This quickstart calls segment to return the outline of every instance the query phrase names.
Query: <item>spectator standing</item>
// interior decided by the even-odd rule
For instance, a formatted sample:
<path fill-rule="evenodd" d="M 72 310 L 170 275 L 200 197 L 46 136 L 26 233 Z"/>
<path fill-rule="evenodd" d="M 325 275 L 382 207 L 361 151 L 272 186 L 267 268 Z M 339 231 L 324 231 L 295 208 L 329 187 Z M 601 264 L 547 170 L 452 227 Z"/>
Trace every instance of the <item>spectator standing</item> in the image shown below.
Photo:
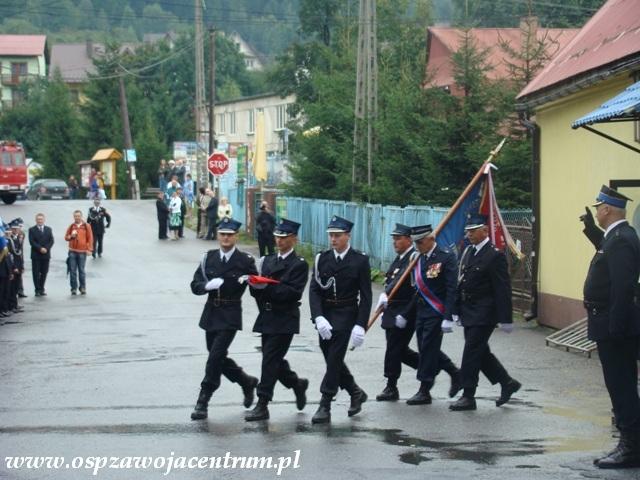
<path fill-rule="evenodd" d="M 178 190 L 175 190 L 172 195 L 169 205 L 170 216 L 169 217 L 169 229 L 172 233 L 172 237 L 170 240 L 179 240 L 179 232 L 181 221 L 181 212 L 182 202 L 179 195 Z"/>
<path fill-rule="evenodd" d="M 180 210 L 180 223 L 178 233 L 179 238 L 184 238 L 184 227 L 185 219 L 187 211 L 186 201 L 183 190 L 180 186 L 177 190 L 178 195 L 181 201 Z"/>
<path fill-rule="evenodd" d="M 275 250 L 274 229 L 275 231 L 276 222 L 275 218 L 270 212 L 266 201 L 262 201 L 259 210 L 260 210 L 256 218 L 256 229 L 258 240 L 260 256 L 270 255 L 274 254 Z"/>
<path fill-rule="evenodd" d="M 82 295 L 86 295 L 86 284 L 85 267 L 87 254 L 92 252 L 93 248 L 93 236 L 91 226 L 83 220 L 82 213 L 79 209 L 73 212 L 74 221 L 67 229 L 65 235 L 65 239 L 68 243 L 69 252 L 67 262 L 70 277 L 71 295 L 77 295 L 78 286 Z"/>
<path fill-rule="evenodd" d="M 170 212 L 169 209 L 164 200 L 164 192 L 158 192 L 157 197 L 156 204 L 158 224 L 158 239 L 168 239 L 167 232 L 168 225 L 167 225 Z"/>
<path fill-rule="evenodd" d="M 196 203 L 198 211 L 197 226 L 197 238 L 201 239 L 205 237 L 207 229 L 207 214 L 206 210 L 208 205 L 211 198 L 207 195 L 204 187 L 198 187 L 198 194 L 196 198 Z"/>
<path fill-rule="evenodd" d="M 183 184 L 184 190 L 184 196 L 186 201 L 187 215 L 191 217 L 191 210 L 193 205 L 194 199 L 194 182 L 190 173 L 187 173 L 185 179 L 184 186 Z"/>
<path fill-rule="evenodd" d="M 104 176 L 103 172 L 99 171 L 101 172 L 97 172 L 96 177 L 97 184 L 98 188 L 98 197 L 96 198 L 102 199 L 106 199 Z"/>
<path fill-rule="evenodd" d="M 173 193 L 181 186 L 178 182 L 176 176 L 173 176 L 167 186 L 165 193 L 165 200 L 167 204 L 168 205 L 169 205 L 173 196 Z"/>
<path fill-rule="evenodd" d="M 165 159 L 161 159 L 160 162 L 157 173 L 158 177 L 158 186 L 161 192 L 165 192 L 168 182 L 169 168 Z"/>
<path fill-rule="evenodd" d="M 54 240 L 51 228 L 45 225 L 45 217 L 43 213 L 38 213 L 35 218 L 37 224 L 29 229 L 28 234 L 29 242 L 31 246 L 31 251 L 32 271 L 36 297 L 41 296 L 46 296 L 45 285 L 47 275 L 51 256 L 50 252 L 54 242 Z"/>
<path fill-rule="evenodd" d="M 74 175 L 71 175 L 68 180 L 68 184 L 70 197 L 72 199 L 76 199 L 79 189 L 79 184 L 77 180 Z"/>
<path fill-rule="evenodd" d="M 219 222 L 226 218 L 232 218 L 232 208 L 228 201 L 228 197 L 222 197 L 219 204 L 218 209 L 218 220 Z"/>
<path fill-rule="evenodd" d="M 216 231 L 218 222 L 219 208 L 218 200 L 213 190 L 207 188 L 207 194 L 210 199 L 206 211 L 207 215 L 208 229 L 207 233 L 206 240 L 215 240 L 217 237 L 217 233 Z"/>
<path fill-rule="evenodd" d="M 177 176 L 178 182 L 183 186 L 186 178 L 186 167 L 185 167 L 183 159 L 177 159 L 176 163 L 175 164 L 173 175 Z"/>
<path fill-rule="evenodd" d="M 93 235 L 93 246 L 92 257 L 96 259 L 96 254 L 100 257 L 102 257 L 103 249 L 103 240 L 105 229 L 110 227 L 111 223 L 111 217 L 105 208 L 101 206 L 100 199 L 94 199 L 93 201 L 94 205 L 89 209 L 87 217 L 88 222 L 91 226 Z M 106 228 L 105 226 L 105 220 L 106 221 Z"/>

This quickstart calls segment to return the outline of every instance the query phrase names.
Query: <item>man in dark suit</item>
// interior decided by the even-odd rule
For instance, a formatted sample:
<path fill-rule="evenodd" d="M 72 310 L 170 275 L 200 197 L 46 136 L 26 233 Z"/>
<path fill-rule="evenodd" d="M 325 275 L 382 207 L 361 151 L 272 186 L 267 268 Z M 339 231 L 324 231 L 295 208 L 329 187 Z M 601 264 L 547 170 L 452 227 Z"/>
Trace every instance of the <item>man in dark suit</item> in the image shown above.
<path fill-rule="evenodd" d="M 215 192 L 210 189 L 207 189 L 207 193 L 211 198 L 207 206 L 206 211 L 207 220 L 208 226 L 208 231 L 205 240 L 211 240 L 216 238 L 216 230 L 218 222 L 218 209 L 219 203 L 218 199 L 215 195 Z"/>
<path fill-rule="evenodd" d="M 585 223 L 585 233 L 596 247 L 596 253 L 591 262 L 583 289 L 584 303 L 588 316 L 588 337 L 597 343 L 605 383 L 612 403 L 616 425 L 620 432 L 620 439 L 616 448 L 603 457 L 595 460 L 594 464 L 600 468 L 623 468 L 640 467 L 640 401 L 637 388 L 637 360 L 640 341 L 640 241 L 636 232 L 626 221 L 626 203 L 629 199 L 615 190 L 603 185 L 595 203 L 597 223 L 604 231 L 597 229 L 589 212 L 582 218 Z"/>
<path fill-rule="evenodd" d="M 98 257 L 102 257 L 103 249 L 103 239 L 105 232 L 105 228 L 109 228 L 111 224 L 111 217 L 105 208 L 100 205 L 101 201 L 97 198 L 93 200 L 94 205 L 88 209 L 87 221 L 91 226 L 93 237 L 93 246 L 92 257 L 96 259 L 96 254 Z"/>
<path fill-rule="evenodd" d="M 426 225 L 411 228 L 411 236 L 421 256 L 413 271 L 413 283 L 417 292 L 416 301 L 416 334 L 419 351 L 419 363 L 417 371 L 417 378 L 420 382 L 419 390 L 414 396 L 407 400 L 407 404 L 412 405 L 431 404 L 430 391 L 435 382 L 435 378 L 441 370 L 445 370 L 451 377 L 449 396 L 454 397 L 460 389 L 459 371 L 448 356 L 441 351 L 441 346 L 444 332 L 451 333 L 453 326 L 452 313 L 455 302 L 457 281 L 456 258 L 454 253 L 439 246 L 436 242 L 431 225 Z"/>
<path fill-rule="evenodd" d="M 319 407 L 312 419 L 312 423 L 330 423 L 331 402 L 339 388 L 347 390 L 351 397 L 348 416 L 353 416 L 361 411 L 361 406 L 367 399 L 367 395 L 356 383 L 344 361 L 349 341 L 356 347 L 363 345 L 366 325 L 370 314 L 372 296 L 369 259 L 367 255 L 350 247 L 350 240 L 353 223 L 337 216 L 333 216 L 327 230 L 332 248 L 316 255 L 309 293 L 311 316 L 320 337 L 320 345 L 326 364 L 326 370 L 320 389 L 322 395 Z"/>
<path fill-rule="evenodd" d="M 258 402 L 255 408 L 244 418 L 248 421 L 264 420 L 269 418 L 268 404 L 272 399 L 275 385 L 279 380 L 286 388 L 293 389 L 296 399 L 297 409 L 302 410 L 306 404 L 306 392 L 309 383 L 307 379 L 299 377 L 290 367 L 285 357 L 295 334 L 299 333 L 300 321 L 300 303 L 308 278 L 308 265 L 304 258 L 298 256 L 294 249 L 297 242 L 297 232 L 301 224 L 282 218 L 273 233 L 277 246 L 277 253 L 262 258 L 261 275 L 278 281 L 278 284 L 256 283 L 249 283 L 251 295 L 255 297 L 259 310 L 259 314 L 252 331 L 261 333 L 262 357 L 262 370 L 260 382 L 257 387 Z"/>
<path fill-rule="evenodd" d="M 170 213 L 169 208 L 166 204 L 164 200 L 164 192 L 158 192 L 157 196 L 156 205 L 158 224 L 158 238 L 163 240 L 168 238 L 167 233 L 167 226 L 168 218 Z"/>
<path fill-rule="evenodd" d="M 508 402 L 513 394 L 521 388 L 521 384 L 509 376 L 508 372 L 490 350 L 489 340 L 497 324 L 505 332 L 509 333 L 513 330 L 511 288 L 507 261 L 504 254 L 494 247 L 490 242 L 486 215 L 475 214 L 470 216 L 464 229 L 470 244 L 463 253 L 460 264 L 457 293 L 457 310 L 464 329 L 465 342 L 460 374 L 463 391 L 462 397 L 448 407 L 453 411 L 476 410 L 475 394 L 480 371 L 487 377 L 492 384 L 501 383 L 501 395 L 496 401 L 496 406 L 500 406 Z"/>
<path fill-rule="evenodd" d="M 408 346 L 415 331 L 415 290 L 407 279 L 396 292 L 393 298 L 389 301 L 387 296 L 395 286 L 406 270 L 415 252 L 411 238 L 411 228 L 401 224 L 397 224 L 392 232 L 393 246 L 397 255 L 385 274 L 384 292 L 380 294 L 376 310 L 381 306 L 384 310 L 381 320 L 381 327 L 385 330 L 386 344 L 384 363 L 384 375 L 387 379 L 387 384 L 383 391 L 375 397 L 377 401 L 394 401 L 399 399 L 399 392 L 397 386 L 397 381 L 401 374 L 403 363 L 414 369 L 418 367 L 418 353 Z"/>
<path fill-rule="evenodd" d="M 253 402 L 255 388 L 258 382 L 257 378 L 250 376 L 228 356 L 228 350 L 238 330 L 242 330 L 242 315 L 241 298 L 247 287 L 246 276 L 257 274 L 254 258 L 249 254 L 236 249 L 237 235 L 241 223 L 232 219 L 226 219 L 219 226 L 218 239 L 221 248 L 208 251 L 204 256 L 194 275 L 191 285 L 192 292 L 197 295 L 208 295 L 199 325 L 206 333 L 206 343 L 209 354 L 199 396 L 194 410 L 190 416 L 194 421 L 207 418 L 208 403 L 214 391 L 219 388 L 222 375 L 241 386 L 243 391 L 245 408 L 249 408 Z"/>
<path fill-rule="evenodd" d="M 46 296 L 45 285 L 47 275 L 51 256 L 50 251 L 54 243 L 54 240 L 51 228 L 45 225 L 45 218 L 44 214 L 40 213 L 35 216 L 36 224 L 28 230 L 29 243 L 31 247 L 32 272 L 35 291 L 35 296 Z"/>

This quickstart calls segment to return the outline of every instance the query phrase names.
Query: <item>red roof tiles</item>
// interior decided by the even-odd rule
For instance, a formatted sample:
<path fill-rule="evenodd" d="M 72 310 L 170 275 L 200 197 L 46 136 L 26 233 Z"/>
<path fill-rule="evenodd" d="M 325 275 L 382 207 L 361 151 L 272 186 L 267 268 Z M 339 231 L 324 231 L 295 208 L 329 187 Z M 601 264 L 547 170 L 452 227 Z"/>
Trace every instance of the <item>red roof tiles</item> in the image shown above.
<path fill-rule="evenodd" d="M 43 55 L 45 52 L 46 35 L 0 35 L 0 56 L 36 56 Z"/>

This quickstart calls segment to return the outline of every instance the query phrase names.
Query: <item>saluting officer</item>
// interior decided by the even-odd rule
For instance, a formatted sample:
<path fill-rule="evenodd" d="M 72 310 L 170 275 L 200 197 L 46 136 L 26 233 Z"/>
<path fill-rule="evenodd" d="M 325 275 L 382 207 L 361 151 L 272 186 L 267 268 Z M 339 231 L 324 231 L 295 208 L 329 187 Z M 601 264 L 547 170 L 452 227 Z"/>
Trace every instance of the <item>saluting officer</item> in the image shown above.
<path fill-rule="evenodd" d="M 326 371 L 322 381 L 320 390 L 322 395 L 319 407 L 312 419 L 312 423 L 330 423 L 331 400 L 337 393 L 339 388 L 347 390 L 351 397 L 348 416 L 352 416 L 360 412 L 362 403 L 367 400 L 367 395 L 356 383 L 344 360 L 349 341 L 356 347 L 363 344 L 366 326 L 370 312 L 372 296 L 369 259 L 367 255 L 350 247 L 350 240 L 353 223 L 341 217 L 333 216 L 327 230 L 332 248 L 316 255 L 309 293 L 311 316 L 319 335 L 320 346 L 326 363 Z"/>
<path fill-rule="evenodd" d="M 463 253 L 460 263 L 457 296 L 457 308 L 464 331 L 465 342 L 460 375 L 464 395 L 448 407 L 453 411 L 476 410 L 475 394 L 480 370 L 493 385 L 501 383 L 501 395 L 496 401 L 496 406 L 500 406 L 509 401 L 512 395 L 521 388 L 521 384 L 510 376 L 503 366 L 490 350 L 489 339 L 497 324 L 505 332 L 509 333 L 513 330 L 511 288 L 507 262 L 505 255 L 490 243 L 487 221 L 487 215 L 475 214 L 469 217 L 464 230 L 470 243 Z"/>
<path fill-rule="evenodd" d="M 442 369 L 450 375 L 451 381 L 449 397 L 454 397 L 460 389 L 459 371 L 452 361 L 441 349 L 443 334 L 451 332 L 453 327 L 452 313 L 455 302 L 457 281 L 456 258 L 454 253 L 439 246 L 436 242 L 431 225 L 424 225 L 411 228 L 411 237 L 415 244 L 420 256 L 411 275 L 416 292 L 416 334 L 419 352 L 419 361 L 417 378 L 420 382 L 419 390 L 414 396 L 407 400 L 407 404 L 412 405 L 430 404 L 432 400 L 430 391 L 435 382 L 435 378 Z"/>
<path fill-rule="evenodd" d="M 626 221 L 626 203 L 629 199 L 615 190 L 603 185 L 595 203 L 597 223 L 605 230 L 604 234 L 597 228 L 589 211 L 583 218 L 585 222 L 585 233 L 596 247 L 596 253 L 591 262 L 584 286 L 584 304 L 588 314 L 588 337 L 597 343 L 605 383 L 612 403 L 616 425 L 620 432 L 620 440 L 616 448 L 605 456 L 594 461 L 598 468 L 623 468 L 640 467 L 640 401 L 637 388 L 637 360 L 640 338 L 640 241 L 636 232 Z"/>
<path fill-rule="evenodd" d="M 255 297 L 259 310 L 259 314 L 252 331 L 261 333 L 262 357 L 262 370 L 260 382 L 257 387 L 258 402 L 255 408 L 245 416 L 245 420 L 250 421 L 264 420 L 269 418 L 268 404 L 272 399 L 275 385 L 278 380 L 286 387 L 294 391 L 298 410 L 304 409 L 306 402 L 306 392 L 309 383 L 307 379 L 299 377 L 291 368 L 285 357 L 291 344 L 294 334 L 299 334 L 300 322 L 300 301 L 308 279 L 309 267 L 304 258 L 298 256 L 295 251 L 297 240 L 297 234 L 300 224 L 291 220 L 281 219 L 273 232 L 278 252 L 261 258 L 261 275 L 279 281 L 277 284 L 257 283 L 249 283 L 251 295 Z"/>
<path fill-rule="evenodd" d="M 397 255 L 385 275 L 384 291 L 380 295 L 376 311 L 381 305 L 384 309 L 381 320 L 381 327 L 385 330 L 386 344 L 384 363 L 384 375 L 387 379 L 387 384 L 383 391 L 375 397 L 377 401 L 394 401 L 399 399 L 399 392 L 397 386 L 397 381 L 401 374 L 403 363 L 414 369 L 418 368 L 418 354 L 408 346 L 415 331 L 415 291 L 410 281 L 404 281 L 390 301 L 387 297 L 407 268 L 415 251 L 410 235 L 411 227 L 397 223 L 392 233 L 393 246 Z"/>
<path fill-rule="evenodd" d="M 257 378 L 247 375 L 228 355 L 228 350 L 238 330 L 242 330 L 242 315 L 241 298 L 247 287 L 246 276 L 257 274 L 254 257 L 236 248 L 237 234 L 242 223 L 226 217 L 219 225 L 218 238 L 220 249 L 209 250 L 204 256 L 194 275 L 191 285 L 192 292 L 197 295 L 209 295 L 198 326 L 206 331 L 206 344 L 209 354 L 199 396 L 191 418 L 197 420 L 207 418 L 208 403 L 214 391 L 219 388 L 222 374 L 232 382 L 240 385 L 243 391 L 245 408 L 249 408 L 253 402 L 255 388 L 258 382 Z"/>

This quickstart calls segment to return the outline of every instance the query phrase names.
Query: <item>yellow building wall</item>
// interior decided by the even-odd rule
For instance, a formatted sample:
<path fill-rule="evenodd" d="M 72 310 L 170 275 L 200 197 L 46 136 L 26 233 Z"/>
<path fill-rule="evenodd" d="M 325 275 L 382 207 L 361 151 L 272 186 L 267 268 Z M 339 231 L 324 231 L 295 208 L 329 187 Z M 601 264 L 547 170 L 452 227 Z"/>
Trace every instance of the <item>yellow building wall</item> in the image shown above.
<path fill-rule="evenodd" d="M 626 74 L 591 87 L 553 104 L 548 104 L 536 111 L 536 121 L 541 129 L 541 158 L 539 292 L 581 301 L 583 284 L 594 249 L 582 232 L 582 223 L 577 219 L 584 211 L 585 206 L 593 204 L 601 185 L 608 185 L 610 180 L 631 179 L 640 180 L 640 154 L 623 147 L 583 129 L 571 130 L 572 122 L 591 111 L 634 82 Z M 595 128 L 640 149 L 640 144 L 634 141 L 634 122 L 625 122 L 614 124 L 596 124 Z M 627 207 L 629 221 L 640 216 L 640 188 L 619 190 L 636 200 Z"/>

